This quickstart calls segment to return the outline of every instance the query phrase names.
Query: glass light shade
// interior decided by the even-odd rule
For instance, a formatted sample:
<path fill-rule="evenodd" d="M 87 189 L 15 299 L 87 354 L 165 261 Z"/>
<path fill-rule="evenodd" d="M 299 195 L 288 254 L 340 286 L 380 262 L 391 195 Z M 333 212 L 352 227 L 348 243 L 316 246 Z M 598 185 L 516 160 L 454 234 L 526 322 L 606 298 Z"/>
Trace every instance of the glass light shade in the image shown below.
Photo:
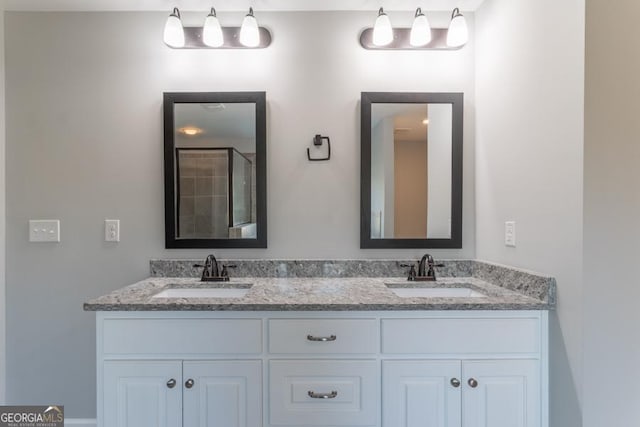
<path fill-rule="evenodd" d="M 453 12 L 451 22 L 447 34 L 447 45 L 450 47 L 458 47 L 462 46 L 468 42 L 468 30 L 465 18 L 459 11 L 456 7 Z"/>
<path fill-rule="evenodd" d="M 421 12 L 420 8 L 418 8 L 411 30 L 410 35 L 410 44 L 413 46 L 423 46 L 427 44 L 431 41 L 431 29 L 430 24 L 426 16 Z"/>
<path fill-rule="evenodd" d="M 258 24 L 256 19 L 253 15 L 253 11 L 254 10 L 250 9 L 250 13 L 245 16 L 241 26 L 239 40 L 241 44 L 247 47 L 257 47 L 260 43 L 260 37 Z"/>
<path fill-rule="evenodd" d="M 206 17 L 203 29 L 203 43 L 208 46 L 213 47 L 219 47 L 223 45 L 224 41 L 222 29 L 218 19 L 215 14 L 213 7 L 211 13 Z"/>
<path fill-rule="evenodd" d="M 183 28 L 178 9 L 176 7 L 172 14 L 168 18 L 165 25 L 163 38 L 165 43 L 170 46 L 176 48 L 184 47 L 185 43 L 184 29 Z"/>
<path fill-rule="evenodd" d="M 376 19 L 373 30 L 373 44 L 377 46 L 384 46 L 389 44 L 393 39 L 393 31 L 389 17 L 384 13 L 383 8 L 380 8 L 378 16 Z"/>

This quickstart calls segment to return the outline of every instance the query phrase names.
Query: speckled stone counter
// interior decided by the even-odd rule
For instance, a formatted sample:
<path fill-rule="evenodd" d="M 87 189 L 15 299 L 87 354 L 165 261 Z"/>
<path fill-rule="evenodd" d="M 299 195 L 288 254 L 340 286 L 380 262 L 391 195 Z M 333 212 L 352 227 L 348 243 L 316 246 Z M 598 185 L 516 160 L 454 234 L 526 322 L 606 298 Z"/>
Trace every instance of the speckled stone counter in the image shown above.
<path fill-rule="evenodd" d="M 185 310 L 224 311 L 346 311 L 391 310 L 547 310 L 555 307 L 555 280 L 549 277 L 503 266 L 475 261 L 445 261 L 445 267 L 438 269 L 440 276 L 436 282 L 409 282 L 402 276 L 378 277 L 363 277 L 364 272 L 395 271 L 399 261 L 241 261 L 251 265 L 243 269 L 229 282 L 200 282 L 194 275 L 193 260 L 172 261 L 151 261 L 152 277 L 85 303 L 84 309 L 88 311 L 181 311 Z M 245 296 L 238 298 L 154 298 L 155 294 L 170 288 L 186 288 L 233 287 L 238 284 L 252 284 Z M 385 284 L 392 284 L 397 287 L 467 287 L 486 295 L 482 297 L 399 297 Z M 241 272 L 261 270 L 260 277 L 246 276 Z M 307 271 L 326 273 L 322 277 L 307 277 Z M 277 277 L 285 268 L 289 277 Z M 340 277 L 332 277 L 331 271 L 339 271 Z M 388 262 L 387 269 L 374 267 Z M 183 277 L 158 277 L 173 275 Z M 298 273 L 291 277 L 291 271 Z"/>

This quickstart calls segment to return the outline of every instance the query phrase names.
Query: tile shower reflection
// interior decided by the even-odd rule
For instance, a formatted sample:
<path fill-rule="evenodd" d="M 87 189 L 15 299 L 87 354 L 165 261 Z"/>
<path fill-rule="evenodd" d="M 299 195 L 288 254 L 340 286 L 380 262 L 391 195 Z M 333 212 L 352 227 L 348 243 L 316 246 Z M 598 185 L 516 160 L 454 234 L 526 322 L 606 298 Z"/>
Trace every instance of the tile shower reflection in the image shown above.
<path fill-rule="evenodd" d="M 178 204 L 177 209 L 179 221 L 177 233 L 179 238 L 241 238 L 255 236 L 255 228 L 250 225 L 255 223 L 255 163 L 250 159 L 256 155 L 251 153 L 243 154 L 232 148 L 177 148 L 177 170 L 179 178 L 179 185 L 177 193 Z"/>

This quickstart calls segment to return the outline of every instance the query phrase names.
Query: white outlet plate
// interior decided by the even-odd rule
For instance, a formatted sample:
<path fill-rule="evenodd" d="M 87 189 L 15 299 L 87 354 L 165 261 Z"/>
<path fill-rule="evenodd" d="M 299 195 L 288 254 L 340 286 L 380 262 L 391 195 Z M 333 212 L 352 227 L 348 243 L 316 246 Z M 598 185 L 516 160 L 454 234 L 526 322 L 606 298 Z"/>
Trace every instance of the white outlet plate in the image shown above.
<path fill-rule="evenodd" d="M 120 242 L 120 224 L 119 220 L 115 220 L 105 219 L 105 241 L 110 242 Z"/>
<path fill-rule="evenodd" d="M 29 220 L 29 242 L 60 242 L 60 220 Z"/>
<path fill-rule="evenodd" d="M 509 221 L 505 222 L 505 236 L 504 234 L 505 242 L 505 246 L 512 247 L 516 247 L 516 222 L 514 221 Z"/>

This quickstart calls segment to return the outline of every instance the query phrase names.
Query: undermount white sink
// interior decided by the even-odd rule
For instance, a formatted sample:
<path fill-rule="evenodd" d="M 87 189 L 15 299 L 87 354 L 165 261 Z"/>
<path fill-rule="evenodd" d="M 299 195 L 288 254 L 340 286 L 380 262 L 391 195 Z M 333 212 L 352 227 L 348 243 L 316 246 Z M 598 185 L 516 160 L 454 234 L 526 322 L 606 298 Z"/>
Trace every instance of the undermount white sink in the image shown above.
<path fill-rule="evenodd" d="M 241 298 L 245 296 L 249 290 L 250 286 L 246 286 L 244 287 L 227 287 L 205 288 L 172 288 L 166 289 L 152 296 L 152 298 Z"/>
<path fill-rule="evenodd" d="M 398 296 L 404 298 L 479 298 L 486 297 L 486 295 L 473 289 L 462 287 L 398 287 L 388 286 L 388 288 Z"/>

